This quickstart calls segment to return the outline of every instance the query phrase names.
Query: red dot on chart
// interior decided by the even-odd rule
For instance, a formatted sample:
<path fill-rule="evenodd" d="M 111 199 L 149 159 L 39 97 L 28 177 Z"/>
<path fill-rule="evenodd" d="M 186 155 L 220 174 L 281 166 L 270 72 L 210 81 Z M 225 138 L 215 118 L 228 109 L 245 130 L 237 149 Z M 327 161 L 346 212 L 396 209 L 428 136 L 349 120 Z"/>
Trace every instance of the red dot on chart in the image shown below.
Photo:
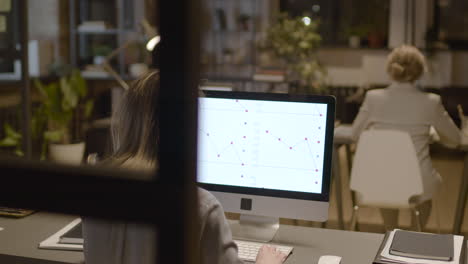
<path fill-rule="evenodd" d="M 217 157 L 220 157 L 220 154 L 218 154 Z"/>
<path fill-rule="evenodd" d="M 278 141 L 281 141 L 281 138 L 278 138 Z"/>
<path fill-rule="evenodd" d="M 322 114 L 319 115 L 322 116 Z"/>
<path fill-rule="evenodd" d="M 268 129 L 267 131 L 266 129 L 266 133 L 269 133 Z"/>
<path fill-rule="evenodd" d="M 247 136 L 243 136 L 244 140 L 246 137 Z"/>
<path fill-rule="evenodd" d="M 292 150 L 294 148 L 290 147 L 288 148 Z"/>
<path fill-rule="evenodd" d="M 242 163 L 241 166 L 244 166 L 244 163 Z"/>
<path fill-rule="evenodd" d="M 314 170 L 317 172 L 318 172 L 318 169 Z"/>
<path fill-rule="evenodd" d="M 317 143 L 320 143 L 320 141 L 317 141 Z"/>
<path fill-rule="evenodd" d="M 231 144 L 235 143 L 231 141 L 230 144 Z"/>
<path fill-rule="evenodd" d="M 308 139 L 306 136 L 305 138 L 306 142 Z"/>
<path fill-rule="evenodd" d="M 317 180 L 315 183 L 316 184 L 318 184 Z"/>
<path fill-rule="evenodd" d="M 236 100 L 236 102 L 239 102 L 239 100 Z"/>
<path fill-rule="evenodd" d="M 245 110 L 245 112 L 248 112 L 248 110 Z"/>

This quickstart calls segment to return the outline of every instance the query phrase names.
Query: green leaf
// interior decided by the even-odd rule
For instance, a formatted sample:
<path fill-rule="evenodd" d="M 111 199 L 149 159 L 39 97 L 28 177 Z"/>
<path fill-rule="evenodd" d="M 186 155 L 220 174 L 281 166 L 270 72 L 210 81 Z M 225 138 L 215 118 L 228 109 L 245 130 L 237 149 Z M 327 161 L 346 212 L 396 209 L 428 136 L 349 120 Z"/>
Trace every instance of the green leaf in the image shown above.
<path fill-rule="evenodd" d="M 84 114 L 85 118 L 89 118 L 91 116 L 94 106 L 94 102 L 92 100 L 88 100 L 88 102 L 87 100 L 84 106 Z"/>
<path fill-rule="evenodd" d="M 6 136 L 15 139 L 21 139 L 21 134 L 16 131 L 12 128 L 10 124 L 6 123 L 4 126 L 4 128 Z"/>
<path fill-rule="evenodd" d="M 56 130 L 52 131 L 45 131 L 44 134 L 44 139 L 48 141 L 49 142 L 60 142 L 64 135 L 65 131 L 63 130 Z"/>
<path fill-rule="evenodd" d="M 77 92 L 80 97 L 84 97 L 86 96 L 88 91 L 87 88 L 86 82 L 82 76 L 79 70 L 75 69 L 72 73 L 72 75 L 70 81 L 70 82 Z"/>
<path fill-rule="evenodd" d="M 38 79 L 34 79 L 34 83 L 36 88 L 38 89 L 40 93 L 43 97 L 47 97 L 48 96 L 44 88 L 44 86 Z"/>
<path fill-rule="evenodd" d="M 73 88 L 73 87 L 68 80 L 64 77 L 63 77 L 61 78 L 60 79 L 60 88 L 63 94 L 62 103 L 62 108 L 67 111 L 73 109 L 77 106 L 78 102 L 78 94 Z"/>
<path fill-rule="evenodd" d="M 1 140 L 0 141 L 0 147 L 13 147 L 18 146 L 19 142 L 19 141 L 13 138 L 7 137 Z"/>
<path fill-rule="evenodd" d="M 24 156 L 24 154 L 21 149 L 16 149 L 15 152 L 16 155 L 22 157 Z"/>

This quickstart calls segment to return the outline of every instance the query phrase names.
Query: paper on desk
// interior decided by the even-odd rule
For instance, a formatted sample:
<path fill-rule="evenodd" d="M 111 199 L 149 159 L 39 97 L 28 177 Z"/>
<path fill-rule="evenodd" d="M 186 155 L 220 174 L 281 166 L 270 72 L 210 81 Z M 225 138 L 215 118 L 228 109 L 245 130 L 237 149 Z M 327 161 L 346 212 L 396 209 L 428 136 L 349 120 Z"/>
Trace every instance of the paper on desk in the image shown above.
<path fill-rule="evenodd" d="M 59 243 L 60 239 L 60 237 L 70 230 L 75 226 L 81 222 L 81 218 L 77 218 L 69 224 L 39 244 L 39 248 L 44 249 L 60 249 L 65 250 L 82 251 L 83 249 L 83 245 L 69 244 L 65 244 Z"/>
<path fill-rule="evenodd" d="M 458 236 L 454 235 L 454 257 L 452 261 L 441 261 L 435 260 L 421 259 L 402 257 L 396 256 L 389 254 L 390 247 L 396 230 L 391 231 L 391 232 L 384 248 L 382 251 L 381 256 L 394 262 L 399 263 L 404 263 L 427 264 L 459 264 L 459 261 L 461 253 L 463 241 L 463 236 Z"/>
<path fill-rule="evenodd" d="M 0 231 L 4 230 L 1 226 L 0 228 Z"/>

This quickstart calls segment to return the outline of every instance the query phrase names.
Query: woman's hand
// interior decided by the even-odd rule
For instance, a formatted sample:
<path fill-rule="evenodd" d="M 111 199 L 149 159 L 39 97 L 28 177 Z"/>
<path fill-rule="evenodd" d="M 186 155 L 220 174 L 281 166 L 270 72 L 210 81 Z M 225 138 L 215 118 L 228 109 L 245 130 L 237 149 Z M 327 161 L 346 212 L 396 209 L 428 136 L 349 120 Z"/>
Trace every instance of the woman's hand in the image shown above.
<path fill-rule="evenodd" d="M 287 255 L 278 250 L 274 247 L 273 247 L 265 245 L 259 250 L 259 252 L 256 259 L 256 264 L 280 264 L 284 262 L 287 256 Z"/>

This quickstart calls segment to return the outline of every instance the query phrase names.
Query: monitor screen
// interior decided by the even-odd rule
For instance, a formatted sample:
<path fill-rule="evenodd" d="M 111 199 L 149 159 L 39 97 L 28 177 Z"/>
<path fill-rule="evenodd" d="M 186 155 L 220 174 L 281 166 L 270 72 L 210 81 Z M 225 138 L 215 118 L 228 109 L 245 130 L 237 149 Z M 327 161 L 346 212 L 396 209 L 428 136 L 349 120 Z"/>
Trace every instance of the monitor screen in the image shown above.
<path fill-rule="evenodd" d="M 198 148 L 198 182 L 213 187 L 218 191 L 230 190 L 245 193 L 267 195 L 275 190 L 275 197 L 277 193 L 290 194 L 315 194 L 322 195 L 324 190 L 328 190 L 329 177 L 323 177 L 330 174 L 327 157 L 331 153 L 326 153 L 327 139 L 327 134 L 330 118 L 330 107 L 326 100 L 310 100 L 316 97 L 299 97 L 295 98 L 285 95 L 234 93 L 222 93 L 218 92 L 199 99 Z"/>

